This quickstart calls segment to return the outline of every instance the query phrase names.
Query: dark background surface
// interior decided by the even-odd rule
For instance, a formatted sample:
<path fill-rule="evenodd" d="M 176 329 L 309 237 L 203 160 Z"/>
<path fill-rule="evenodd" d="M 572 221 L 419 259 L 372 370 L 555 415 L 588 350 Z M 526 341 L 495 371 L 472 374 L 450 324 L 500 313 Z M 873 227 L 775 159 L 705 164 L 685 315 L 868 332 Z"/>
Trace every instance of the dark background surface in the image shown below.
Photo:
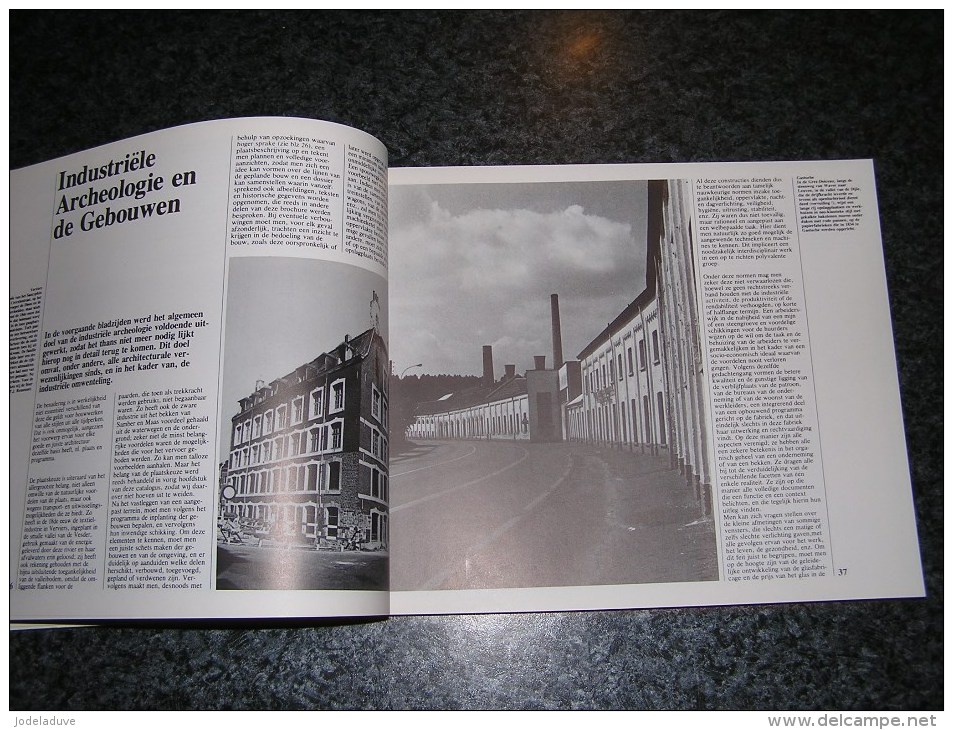
<path fill-rule="evenodd" d="M 392 618 L 388 621 L 241 626 L 118 626 L 22 632 L 10 636 L 10 709 L 413 708 L 541 708 L 938 709 L 943 707 L 942 286 L 942 13 L 471 12 L 467 13 L 72 13 L 10 13 L 10 165 L 17 167 L 167 126 L 228 116 L 287 115 L 315 117 L 361 127 L 386 143 L 392 166 L 874 158 L 910 462 L 928 599 L 550 614 Z"/>

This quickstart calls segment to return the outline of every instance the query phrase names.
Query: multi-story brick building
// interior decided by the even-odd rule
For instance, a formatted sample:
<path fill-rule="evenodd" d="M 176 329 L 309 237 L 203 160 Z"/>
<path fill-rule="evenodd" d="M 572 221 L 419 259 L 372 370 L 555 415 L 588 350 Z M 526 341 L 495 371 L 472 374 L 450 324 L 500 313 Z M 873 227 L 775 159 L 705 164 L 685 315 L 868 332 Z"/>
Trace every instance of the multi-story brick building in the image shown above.
<path fill-rule="evenodd" d="M 340 345 L 267 384 L 259 382 L 253 392 L 239 401 L 240 410 L 233 418 L 222 511 L 246 520 L 260 520 L 272 535 L 293 541 L 326 544 L 357 534 L 358 542 L 369 548 L 386 548 L 388 541 L 388 362 L 386 345 L 377 330 L 372 328 L 353 338 L 346 337 Z"/>

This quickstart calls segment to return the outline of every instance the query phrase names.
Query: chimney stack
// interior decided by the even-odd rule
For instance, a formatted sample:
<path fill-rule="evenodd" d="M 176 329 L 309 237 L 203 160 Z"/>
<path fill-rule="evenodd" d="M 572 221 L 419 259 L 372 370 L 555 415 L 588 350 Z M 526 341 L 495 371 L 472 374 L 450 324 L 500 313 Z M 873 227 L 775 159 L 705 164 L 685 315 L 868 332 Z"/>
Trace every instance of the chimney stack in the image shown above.
<path fill-rule="evenodd" d="M 536 370 L 545 370 L 545 355 L 534 355 L 534 366 Z"/>
<path fill-rule="evenodd" d="M 516 368 L 515 364 L 506 364 L 505 367 L 505 380 L 509 381 L 514 379 L 516 375 L 515 372 L 515 368 Z"/>
<path fill-rule="evenodd" d="M 558 294 L 553 293 L 551 297 L 552 340 L 554 369 L 559 370 L 563 364 L 563 352 L 561 336 L 561 329 L 559 307 Z"/>
<path fill-rule="evenodd" d="M 486 386 L 492 386 L 495 381 L 493 366 L 492 345 L 483 345 L 483 384 Z"/>

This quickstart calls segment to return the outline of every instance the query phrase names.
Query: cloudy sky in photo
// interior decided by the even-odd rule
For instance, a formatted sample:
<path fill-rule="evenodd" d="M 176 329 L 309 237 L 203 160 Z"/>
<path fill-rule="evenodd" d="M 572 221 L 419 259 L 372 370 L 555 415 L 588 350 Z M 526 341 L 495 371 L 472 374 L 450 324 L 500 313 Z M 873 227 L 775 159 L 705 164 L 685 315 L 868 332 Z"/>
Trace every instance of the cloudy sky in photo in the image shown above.
<path fill-rule="evenodd" d="M 552 367 L 550 294 L 559 294 L 564 358 L 573 359 L 645 286 L 646 186 L 642 181 L 494 184 L 401 185 L 390 188 L 390 308 L 391 354 L 397 374 L 411 364 L 424 364 L 410 372 L 425 373 L 482 374 L 482 344 L 494 345 L 494 367 L 498 378 L 508 362 L 516 365 L 518 373 L 533 367 L 533 355 L 546 354 L 547 366 Z"/>

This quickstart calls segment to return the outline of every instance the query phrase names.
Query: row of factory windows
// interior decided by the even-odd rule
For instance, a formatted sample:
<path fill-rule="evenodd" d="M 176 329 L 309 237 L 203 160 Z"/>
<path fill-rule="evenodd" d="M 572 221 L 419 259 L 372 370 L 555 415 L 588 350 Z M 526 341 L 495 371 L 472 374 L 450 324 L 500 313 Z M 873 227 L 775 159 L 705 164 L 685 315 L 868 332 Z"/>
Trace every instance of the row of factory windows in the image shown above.
<path fill-rule="evenodd" d="M 376 385 L 372 384 L 372 416 L 386 429 L 388 426 L 388 406 L 386 398 Z"/>
<path fill-rule="evenodd" d="M 301 430 L 250 446 L 232 451 L 230 458 L 230 469 L 236 469 L 302 455 L 340 451 L 342 447 L 342 439 L 344 420 L 339 418 L 329 424 L 314 427 L 308 430 Z"/>
<path fill-rule="evenodd" d="M 643 395 L 640 415 L 637 398 L 632 398 L 628 407 L 626 401 L 594 406 L 584 411 L 578 410 L 570 419 L 570 438 L 601 441 L 621 441 L 625 443 L 653 443 L 664 446 L 667 442 L 665 404 L 663 392 L 658 391 L 655 398 L 654 413 L 649 395 Z"/>
<path fill-rule="evenodd" d="M 610 357 L 599 366 L 590 369 L 586 378 L 586 393 L 600 390 L 616 380 L 621 381 L 625 375 L 633 376 L 635 371 L 634 355 L 632 346 L 627 346 L 625 354 L 625 360 L 623 360 L 623 353 L 618 353 L 615 361 Z M 652 359 L 654 364 L 660 364 L 660 353 L 658 331 L 653 329 L 651 336 Z M 638 366 L 640 371 L 645 371 L 647 358 L 645 338 L 640 338 L 638 342 Z"/>
<path fill-rule="evenodd" d="M 325 399 L 324 386 L 313 389 L 306 400 L 303 394 L 291 400 L 289 404 L 284 404 L 235 425 L 232 446 L 239 445 L 283 429 L 303 422 L 305 418 L 312 420 L 323 417 L 327 405 L 327 416 L 343 411 L 345 398 L 345 379 L 340 379 L 333 382 L 330 387 L 331 396 L 326 404 Z"/>
<path fill-rule="evenodd" d="M 300 465 L 293 465 L 249 472 L 231 477 L 230 482 L 238 497 L 254 495 L 290 492 L 322 492 L 339 493 L 341 486 L 341 461 L 330 461 Z"/>
<path fill-rule="evenodd" d="M 371 455 L 382 462 L 386 462 L 388 458 L 388 446 L 386 437 L 376 428 L 371 425 L 370 432 Z"/>
<path fill-rule="evenodd" d="M 449 431 L 443 435 L 454 437 L 483 436 L 528 434 L 529 420 L 526 414 L 511 413 L 507 415 L 499 415 L 483 418 L 474 415 L 466 416 L 449 415 L 445 420 L 439 421 L 440 428 Z"/>
<path fill-rule="evenodd" d="M 440 437 L 461 437 L 528 434 L 529 422 L 527 412 L 528 400 L 525 396 L 512 401 L 491 403 L 469 410 L 418 418 L 414 426 L 414 432 L 418 435 Z"/>
<path fill-rule="evenodd" d="M 341 461 L 329 461 L 287 466 L 268 470 L 255 471 L 232 477 L 229 481 L 238 498 L 261 495 L 299 492 L 312 493 L 341 493 Z M 370 497 L 386 504 L 389 496 L 388 478 L 382 469 L 373 465 L 361 464 L 370 471 Z"/>

